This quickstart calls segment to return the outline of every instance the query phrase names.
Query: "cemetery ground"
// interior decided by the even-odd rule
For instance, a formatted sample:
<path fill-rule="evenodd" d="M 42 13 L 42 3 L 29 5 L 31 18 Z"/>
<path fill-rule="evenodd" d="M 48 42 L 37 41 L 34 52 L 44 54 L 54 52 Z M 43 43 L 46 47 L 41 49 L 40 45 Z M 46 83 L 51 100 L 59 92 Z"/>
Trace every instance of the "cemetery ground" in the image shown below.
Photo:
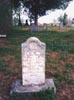
<path fill-rule="evenodd" d="M 27 30 L 20 28 L 16 27 L 18 28 L 13 28 L 12 33 L 13 34 L 9 34 L 11 35 L 5 38 L 0 38 L 0 100 L 27 100 L 29 99 L 24 99 L 24 97 L 18 97 L 16 95 L 14 99 L 11 99 L 10 95 L 9 97 L 9 93 L 11 86 L 12 82 L 17 79 L 21 79 L 22 75 L 21 77 L 22 70 L 21 72 L 22 65 L 21 67 L 21 43 L 25 42 L 27 39 L 28 38 L 34 36 L 38 38 L 42 41 L 46 43 L 46 72 L 46 77 L 49 78 L 53 78 L 54 81 L 56 86 L 57 91 L 56 92 L 56 98 L 51 100 L 74 100 L 74 31 L 72 30 L 71 30 L 64 32 L 48 31 L 34 32 L 30 32 Z M 36 100 L 36 98 L 31 98 L 31 100 Z M 44 99 L 46 100 L 50 100 L 51 99 Z M 39 99 L 42 100 L 44 100 L 43 99 Z"/>

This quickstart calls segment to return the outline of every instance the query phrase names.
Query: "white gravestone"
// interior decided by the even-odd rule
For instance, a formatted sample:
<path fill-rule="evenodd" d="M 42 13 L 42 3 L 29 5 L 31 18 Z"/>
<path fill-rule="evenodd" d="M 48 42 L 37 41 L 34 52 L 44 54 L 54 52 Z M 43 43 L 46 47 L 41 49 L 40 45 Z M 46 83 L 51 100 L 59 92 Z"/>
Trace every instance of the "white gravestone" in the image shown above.
<path fill-rule="evenodd" d="M 45 83 L 45 51 L 46 47 L 45 43 L 41 42 L 40 40 L 35 37 L 30 37 L 32 38 L 29 38 L 26 42 L 22 43 L 22 82 L 23 86 L 30 85 L 38 84 L 36 85 L 41 84 Z"/>
<path fill-rule="evenodd" d="M 14 95 L 14 93 L 19 93 L 19 94 L 23 93 L 21 94 L 25 93 L 23 94 L 27 93 L 28 96 L 26 97 L 29 97 L 31 93 L 42 91 L 43 91 L 49 88 L 51 89 L 53 88 L 55 93 L 56 93 L 56 89 L 53 79 L 45 79 L 45 53 L 46 47 L 45 43 L 41 42 L 40 40 L 35 37 L 33 37 L 29 38 L 25 43 L 22 43 L 22 80 L 16 80 L 12 83 L 11 88 L 10 95 Z"/>

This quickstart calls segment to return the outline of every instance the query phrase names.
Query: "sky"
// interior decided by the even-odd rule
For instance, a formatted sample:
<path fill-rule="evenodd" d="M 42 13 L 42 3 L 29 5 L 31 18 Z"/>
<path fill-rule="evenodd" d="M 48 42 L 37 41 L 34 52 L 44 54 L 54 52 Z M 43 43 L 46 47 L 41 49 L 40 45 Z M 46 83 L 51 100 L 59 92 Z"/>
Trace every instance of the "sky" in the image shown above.
<path fill-rule="evenodd" d="M 57 21 L 58 17 L 62 15 L 64 15 L 65 12 L 68 16 L 68 19 L 70 19 L 74 18 L 74 0 L 70 2 L 68 6 L 65 10 L 56 10 L 51 12 L 47 15 L 40 18 L 39 18 L 38 22 L 41 23 L 51 23 L 55 21 Z"/>
<path fill-rule="evenodd" d="M 60 17 L 62 15 L 63 16 L 65 12 L 68 16 L 68 19 L 70 19 L 74 18 L 74 0 L 70 2 L 68 6 L 65 10 L 60 10 L 50 11 L 47 15 L 43 16 L 38 19 L 38 22 L 42 24 L 45 23 L 53 23 L 55 20 L 57 22 L 58 17 Z M 22 14 L 21 18 L 22 16 L 23 21 L 26 21 L 24 20 L 29 18 L 28 17 L 24 17 Z"/>

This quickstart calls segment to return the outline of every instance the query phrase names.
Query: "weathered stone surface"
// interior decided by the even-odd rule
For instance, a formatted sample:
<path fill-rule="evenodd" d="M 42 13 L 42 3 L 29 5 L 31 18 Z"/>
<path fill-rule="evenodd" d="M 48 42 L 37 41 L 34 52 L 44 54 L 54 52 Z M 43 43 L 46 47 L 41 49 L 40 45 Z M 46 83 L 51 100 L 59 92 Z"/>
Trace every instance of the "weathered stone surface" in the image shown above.
<path fill-rule="evenodd" d="M 46 79 L 45 83 L 40 85 L 32 85 L 22 86 L 22 81 L 21 80 L 17 80 L 13 82 L 10 93 L 10 95 L 13 95 L 15 93 L 23 94 L 23 93 L 27 94 L 26 93 L 28 94 L 41 91 L 48 89 L 50 87 L 51 90 L 53 87 L 54 91 L 55 92 L 56 92 L 56 88 L 54 84 L 53 79 Z"/>
<path fill-rule="evenodd" d="M 42 84 L 45 83 L 45 50 L 46 48 L 45 43 L 41 42 L 40 40 L 35 37 L 33 37 L 29 38 L 25 43 L 22 43 L 22 84 L 25 85 Z"/>

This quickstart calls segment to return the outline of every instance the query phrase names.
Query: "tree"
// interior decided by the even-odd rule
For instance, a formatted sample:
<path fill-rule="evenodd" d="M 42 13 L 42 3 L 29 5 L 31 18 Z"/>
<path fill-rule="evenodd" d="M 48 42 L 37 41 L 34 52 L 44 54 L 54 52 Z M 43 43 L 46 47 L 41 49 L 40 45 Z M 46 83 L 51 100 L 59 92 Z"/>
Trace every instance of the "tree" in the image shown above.
<path fill-rule="evenodd" d="M 62 23 L 63 23 L 63 16 L 60 16 L 58 19 L 59 22 Z"/>
<path fill-rule="evenodd" d="M 58 20 L 58 21 L 64 25 L 64 27 L 67 23 L 67 14 L 65 12 L 64 15 L 59 17 Z"/>
<path fill-rule="evenodd" d="M 61 8 L 64 9 L 68 6 L 69 1 L 73 1 L 71 0 L 22 0 L 23 3 L 25 7 L 29 9 L 29 18 L 34 19 L 35 24 L 37 25 L 37 22 L 38 16 L 41 16 L 45 14 L 47 10 L 52 10 Z"/>
<path fill-rule="evenodd" d="M 12 9 L 12 15 L 15 15 L 16 14 L 18 18 L 18 25 L 21 26 L 21 16 L 22 4 L 22 0 L 11 0 L 12 7 L 11 5 Z"/>
<path fill-rule="evenodd" d="M 63 20 L 63 25 L 66 25 L 67 23 L 67 15 L 68 14 L 64 13 Z"/>
<path fill-rule="evenodd" d="M 0 4 L 0 34 L 10 34 L 11 30 L 12 20 L 11 8 L 11 4 L 10 0 L 2 0 Z"/>

